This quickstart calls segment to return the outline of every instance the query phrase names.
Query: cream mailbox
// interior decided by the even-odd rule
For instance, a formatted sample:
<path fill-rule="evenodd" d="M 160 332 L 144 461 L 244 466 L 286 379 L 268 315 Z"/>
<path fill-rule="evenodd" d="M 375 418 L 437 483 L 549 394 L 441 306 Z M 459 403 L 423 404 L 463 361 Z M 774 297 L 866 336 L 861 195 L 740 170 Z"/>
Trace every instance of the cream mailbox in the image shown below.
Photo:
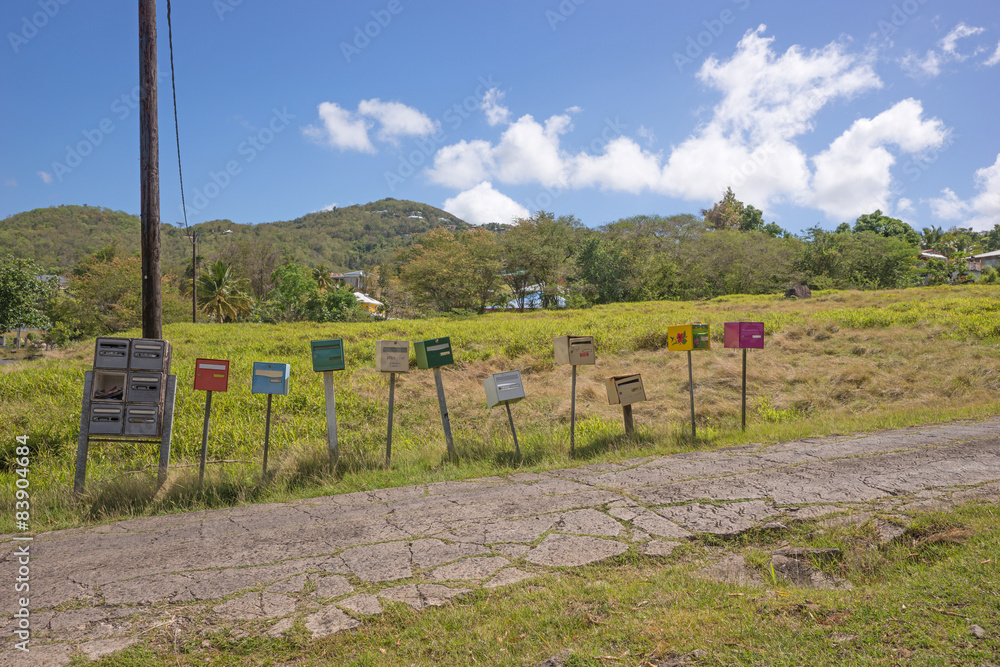
<path fill-rule="evenodd" d="M 615 376 L 607 378 L 606 385 L 609 403 L 611 405 L 618 405 L 627 406 L 636 402 L 645 401 L 646 397 L 644 392 L 644 388 L 640 374 L 632 374 L 628 375 Z"/>
<path fill-rule="evenodd" d="M 443 337 L 416 342 L 414 346 L 418 368 L 423 369 L 431 369 L 454 363 L 453 355 L 449 337 Z"/>
<path fill-rule="evenodd" d="M 499 404 L 510 404 L 519 401 L 525 397 L 520 371 L 511 371 L 491 375 L 484 382 L 484 388 L 486 395 L 488 407 L 492 408 Z"/>
<path fill-rule="evenodd" d="M 596 350 L 593 336 L 577 336 L 567 335 L 554 338 L 555 356 L 555 365 L 592 365 L 596 364 Z"/>
<path fill-rule="evenodd" d="M 381 340 L 376 342 L 376 363 L 378 371 L 386 373 L 401 373 L 408 372 L 409 368 L 409 341 L 389 341 Z"/>
<path fill-rule="evenodd" d="M 761 322 L 726 322 L 724 332 L 724 347 L 738 349 L 763 349 L 764 324 Z"/>
<path fill-rule="evenodd" d="M 290 365 L 281 363 L 253 362 L 252 394 L 287 395 L 289 390 Z"/>

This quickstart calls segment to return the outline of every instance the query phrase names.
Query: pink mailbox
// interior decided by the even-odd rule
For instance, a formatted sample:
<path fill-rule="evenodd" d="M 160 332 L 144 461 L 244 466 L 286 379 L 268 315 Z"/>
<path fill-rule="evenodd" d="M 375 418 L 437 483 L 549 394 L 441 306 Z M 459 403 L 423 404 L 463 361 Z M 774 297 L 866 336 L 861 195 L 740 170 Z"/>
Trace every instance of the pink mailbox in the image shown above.
<path fill-rule="evenodd" d="M 764 324 L 759 322 L 727 322 L 724 326 L 724 348 L 751 349 L 763 349 Z"/>

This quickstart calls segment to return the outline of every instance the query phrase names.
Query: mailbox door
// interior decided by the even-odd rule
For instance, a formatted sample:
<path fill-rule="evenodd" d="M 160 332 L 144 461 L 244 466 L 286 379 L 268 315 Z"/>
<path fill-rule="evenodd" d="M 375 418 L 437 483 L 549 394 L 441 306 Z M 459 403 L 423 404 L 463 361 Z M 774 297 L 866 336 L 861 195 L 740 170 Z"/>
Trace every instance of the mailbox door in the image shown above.
<path fill-rule="evenodd" d="M 100 370 L 95 370 L 92 391 L 91 399 L 97 401 L 111 401 L 124 402 L 128 374 L 124 371 Z"/>
<path fill-rule="evenodd" d="M 287 395 L 289 388 L 290 365 L 281 363 L 253 362 L 252 393 L 259 394 Z"/>
<path fill-rule="evenodd" d="M 132 341 L 129 366 L 131 370 L 148 370 L 160 372 L 169 372 L 169 344 L 166 340 L 143 339 L 136 339 Z"/>
<path fill-rule="evenodd" d="M 693 324 L 692 328 L 693 350 L 709 350 L 711 345 L 709 325 L 705 324 Z"/>
<path fill-rule="evenodd" d="M 667 330 L 668 336 L 668 351 L 689 351 L 694 349 L 693 344 L 692 325 L 680 325 L 676 326 L 668 326 Z"/>
<path fill-rule="evenodd" d="M 160 431 L 159 425 L 160 421 L 159 406 L 145 405 L 127 405 L 125 409 L 124 431 L 124 435 L 147 436 L 158 436 Z"/>
<path fill-rule="evenodd" d="M 512 371 L 491 375 L 484 383 L 484 387 L 487 397 L 488 406 L 491 408 L 500 403 L 514 403 L 524 398 L 523 382 L 519 371 Z"/>
<path fill-rule="evenodd" d="M 637 374 L 611 377 L 608 382 L 609 396 L 609 402 L 612 404 L 620 404 L 623 406 L 646 400 L 641 375 Z"/>
<path fill-rule="evenodd" d="M 331 339 L 320 341 L 311 341 L 313 369 L 316 372 L 345 370 L 345 363 L 342 339 Z"/>
<path fill-rule="evenodd" d="M 377 367 L 380 372 L 402 373 L 409 371 L 409 341 L 377 341 L 376 346 L 376 359 Z"/>
<path fill-rule="evenodd" d="M 741 335 L 742 329 L 742 323 L 736 322 L 727 322 L 724 326 L 724 348 L 740 348 Z"/>
<path fill-rule="evenodd" d="M 596 357 L 594 341 L 593 337 L 589 336 L 571 337 L 569 339 L 569 360 L 571 365 L 596 365 Z"/>
<path fill-rule="evenodd" d="M 89 434 L 117 435 L 121 435 L 123 431 L 123 423 L 124 405 L 102 404 L 92 404 L 90 410 Z"/>
<path fill-rule="evenodd" d="M 129 364 L 130 344 L 130 339 L 124 338 L 98 338 L 95 347 L 95 356 L 93 365 L 95 369 L 127 369 Z"/>
<path fill-rule="evenodd" d="M 453 359 L 452 350 L 449 337 L 443 337 L 422 341 L 415 343 L 418 367 L 422 369 L 428 369 L 442 366 L 453 363 Z"/>
<path fill-rule="evenodd" d="M 748 322 L 741 323 L 740 338 L 740 348 L 763 349 L 764 323 Z"/>
<path fill-rule="evenodd" d="M 161 404 L 163 397 L 163 391 L 165 386 L 163 374 L 155 373 L 132 372 L 128 374 L 128 380 L 126 390 L 126 400 L 131 403 L 150 403 Z"/>
<path fill-rule="evenodd" d="M 230 363 L 228 360 L 222 360 L 204 359 L 200 358 L 196 360 L 196 370 L 194 384 L 194 390 L 226 392 L 228 388 L 229 371 Z"/>

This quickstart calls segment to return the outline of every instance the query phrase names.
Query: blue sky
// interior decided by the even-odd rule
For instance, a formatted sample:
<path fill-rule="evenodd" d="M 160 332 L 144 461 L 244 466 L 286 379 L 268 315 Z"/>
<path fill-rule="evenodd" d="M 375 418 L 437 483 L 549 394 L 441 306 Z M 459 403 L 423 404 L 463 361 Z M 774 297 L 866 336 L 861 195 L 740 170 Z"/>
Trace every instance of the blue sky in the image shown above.
<path fill-rule="evenodd" d="M 798 1 L 726 0 L 691 2 L 579 0 L 280 2 L 257 0 L 176 0 L 172 14 L 184 178 L 190 223 L 224 218 L 252 223 L 291 219 L 318 210 L 392 197 L 431 203 L 474 223 L 505 221 L 542 209 L 576 216 L 591 227 L 636 214 L 695 213 L 717 201 L 730 185 L 738 197 L 794 233 L 816 224 L 829 228 L 878 208 L 918 227 L 959 225 L 987 229 L 1000 222 L 1000 80 L 1000 12 L 995 0 Z M 89 204 L 139 213 L 137 3 L 100 0 L 8 0 L 0 5 L 0 74 L 6 99 L 0 110 L 0 218 L 27 209 L 62 204 Z M 174 224 L 182 219 L 169 77 L 166 0 L 159 1 L 161 219 Z"/>

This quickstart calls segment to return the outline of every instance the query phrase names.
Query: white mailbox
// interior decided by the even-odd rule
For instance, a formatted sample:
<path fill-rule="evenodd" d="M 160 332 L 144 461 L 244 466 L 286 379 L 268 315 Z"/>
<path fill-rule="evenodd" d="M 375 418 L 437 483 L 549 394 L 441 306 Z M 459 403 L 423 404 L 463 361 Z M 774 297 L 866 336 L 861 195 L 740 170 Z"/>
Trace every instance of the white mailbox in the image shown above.
<path fill-rule="evenodd" d="M 567 335 L 554 338 L 555 365 L 592 365 L 596 364 L 596 350 L 593 336 L 577 336 Z"/>
<path fill-rule="evenodd" d="M 399 373 L 408 372 L 409 368 L 409 341 L 377 341 L 376 346 L 376 362 L 377 368 L 380 372 L 391 373 Z"/>
<path fill-rule="evenodd" d="M 646 398 L 640 373 L 631 375 L 615 376 L 608 378 L 606 384 L 609 404 L 626 406 L 636 402 L 645 401 Z"/>
<path fill-rule="evenodd" d="M 484 388 L 488 404 L 490 408 L 502 403 L 507 404 L 517 402 L 525 397 L 520 371 L 511 371 L 491 375 L 484 382 Z"/>

